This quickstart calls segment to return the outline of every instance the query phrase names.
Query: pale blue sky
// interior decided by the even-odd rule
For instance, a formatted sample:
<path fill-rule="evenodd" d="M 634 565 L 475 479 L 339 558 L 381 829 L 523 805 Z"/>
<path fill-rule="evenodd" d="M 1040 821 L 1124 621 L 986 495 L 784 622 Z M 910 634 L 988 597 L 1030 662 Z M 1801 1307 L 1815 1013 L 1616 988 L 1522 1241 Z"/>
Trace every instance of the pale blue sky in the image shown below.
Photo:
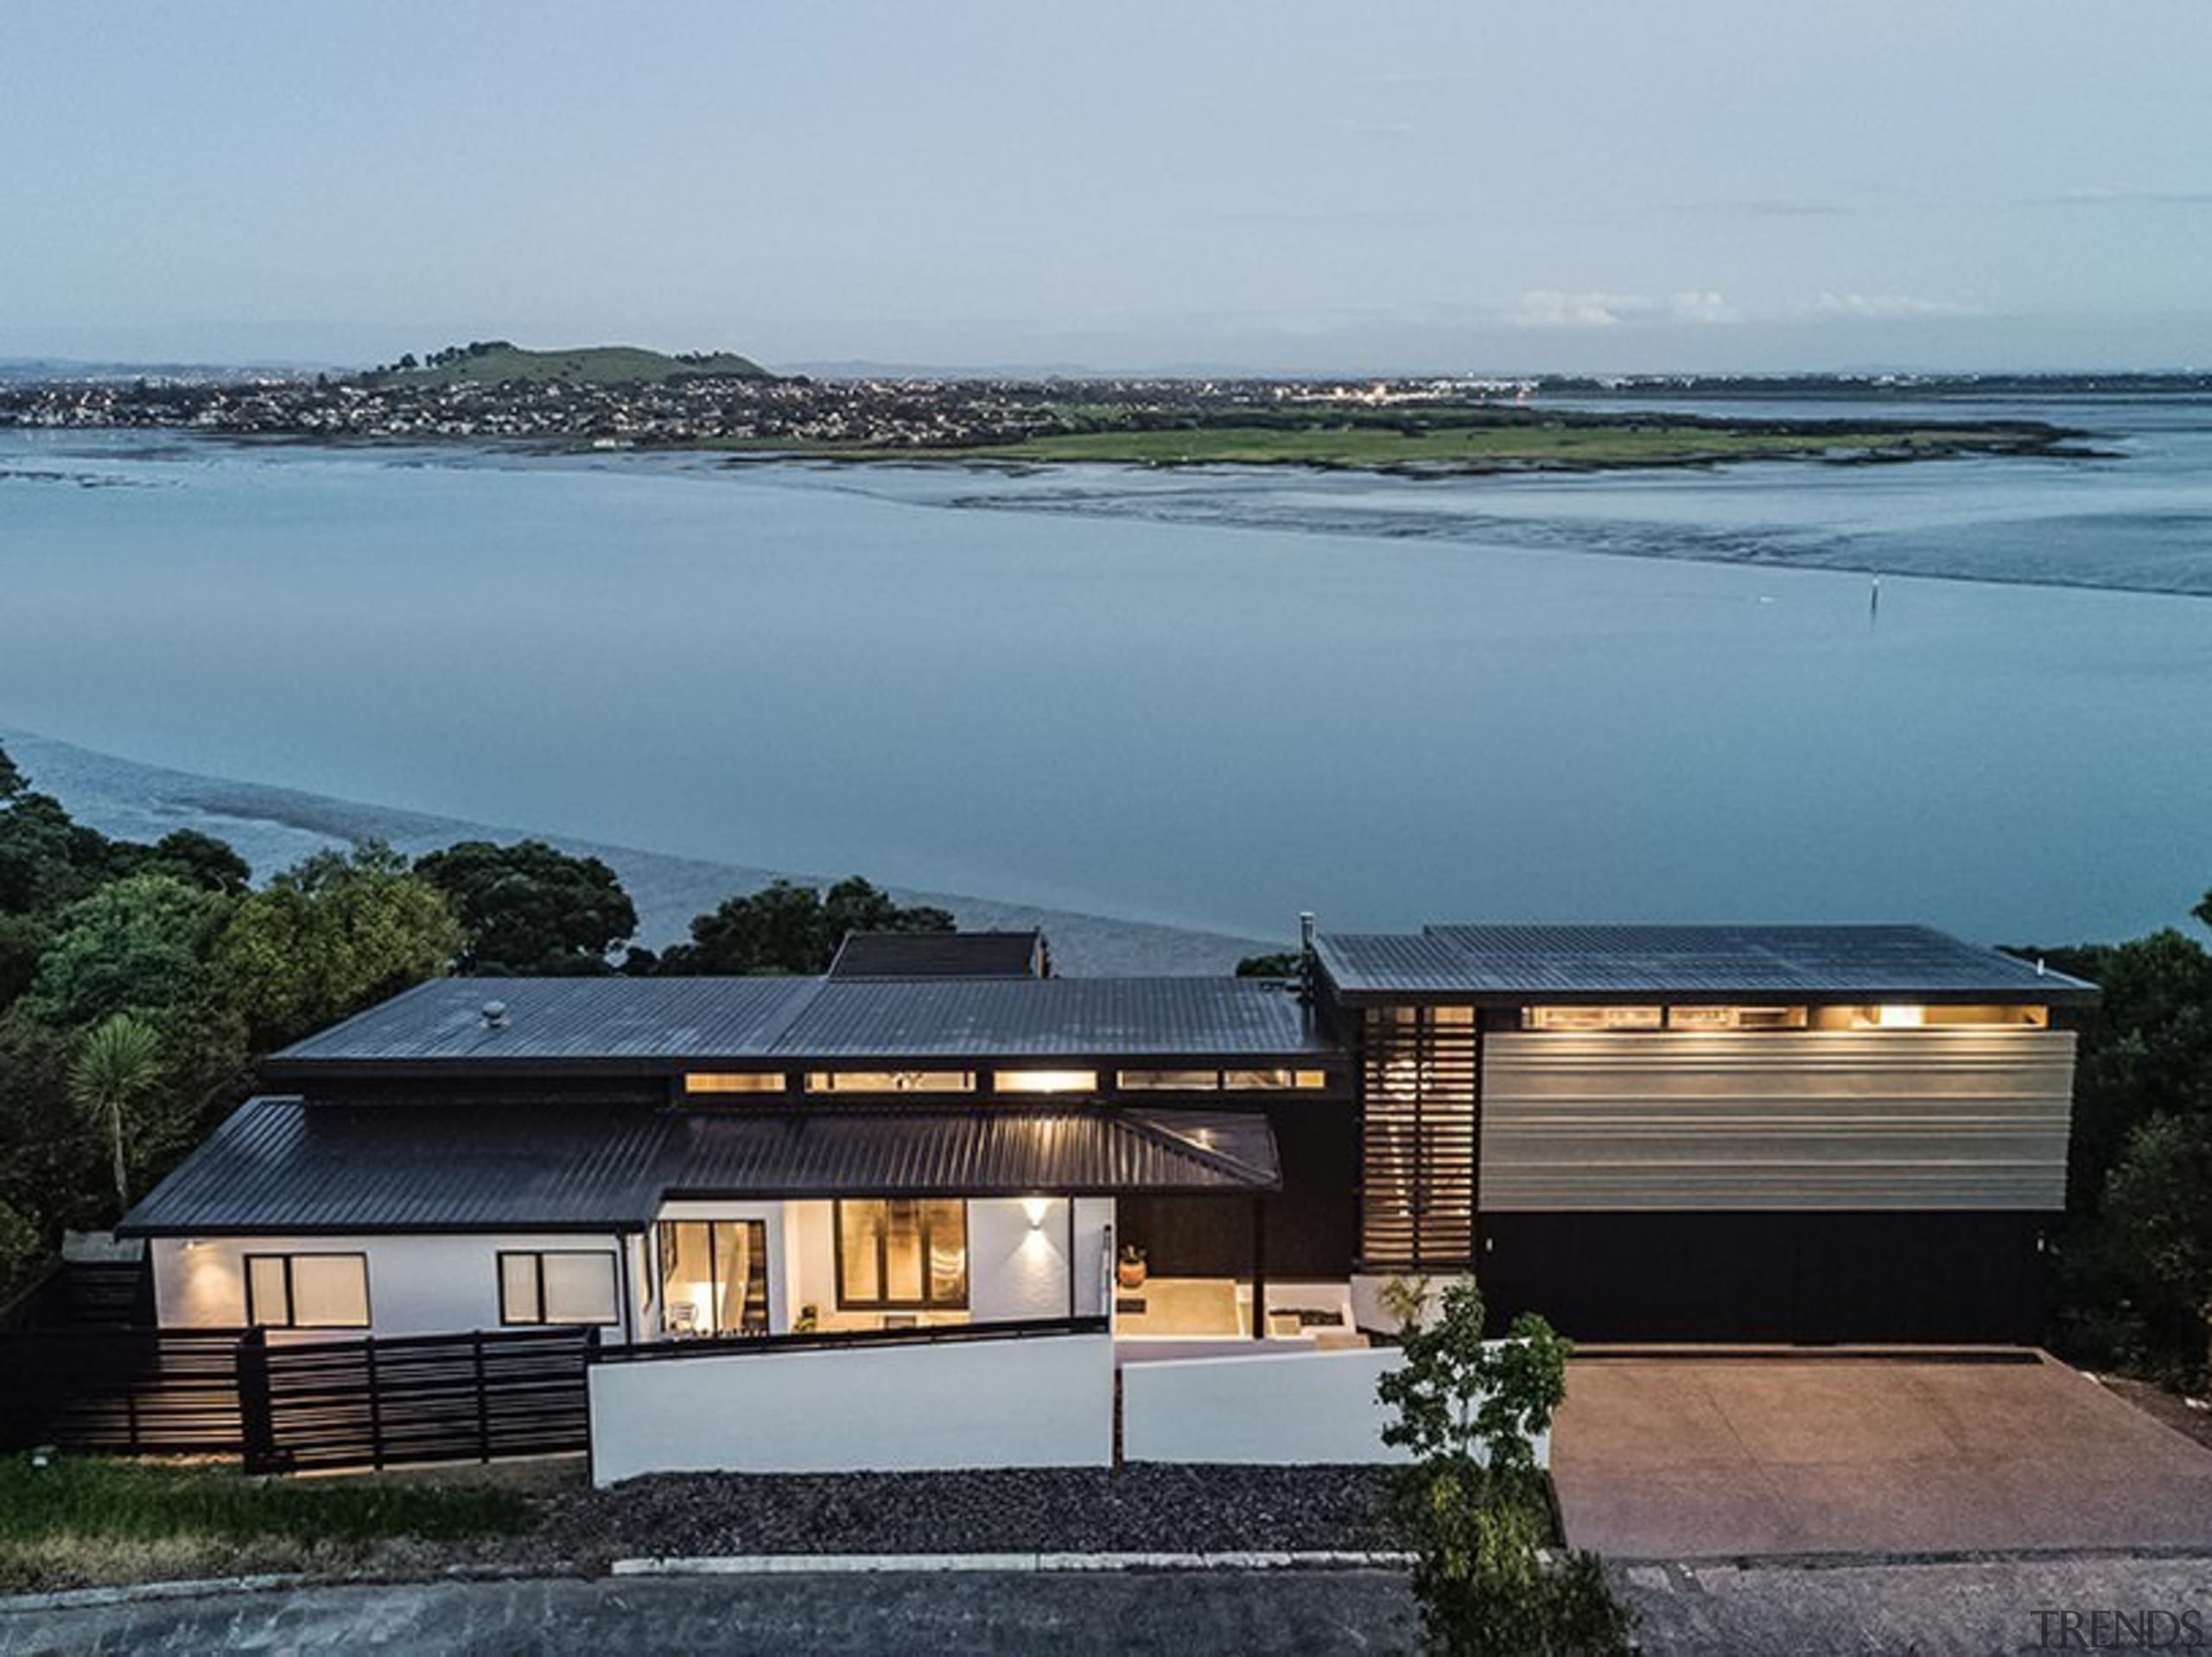
<path fill-rule="evenodd" d="M 2199 0 L 1906 0 L 1432 4 L 664 3 L 105 4 L 13 0 L 0 16 L 0 355 L 365 361 L 474 337 L 741 349 L 775 365 L 853 359 L 922 364 L 1231 365 L 1315 371 L 2212 365 L 2212 6 Z"/>

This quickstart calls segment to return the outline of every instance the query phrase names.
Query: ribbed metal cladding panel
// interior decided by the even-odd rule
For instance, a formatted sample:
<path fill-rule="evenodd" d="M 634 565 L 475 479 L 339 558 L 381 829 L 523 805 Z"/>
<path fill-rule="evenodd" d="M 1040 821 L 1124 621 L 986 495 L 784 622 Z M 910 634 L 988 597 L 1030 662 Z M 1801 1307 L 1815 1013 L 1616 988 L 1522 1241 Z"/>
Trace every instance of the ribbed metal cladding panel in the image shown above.
<path fill-rule="evenodd" d="M 1489 1211 L 1781 1209 L 2059 1209 L 2063 1204 L 2075 1041 L 2069 1032 L 1957 1028 L 1898 1031 L 1612 1034 L 1495 1033 L 1484 1038 L 1480 1201 Z"/>
<path fill-rule="evenodd" d="M 1368 1267 L 1418 1268 L 1466 1264 L 1474 1255 L 1478 1038 L 1473 1021 L 1452 1019 L 1454 1010 L 1381 1008 L 1365 1015 L 1363 1047 L 1362 1256 Z"/>

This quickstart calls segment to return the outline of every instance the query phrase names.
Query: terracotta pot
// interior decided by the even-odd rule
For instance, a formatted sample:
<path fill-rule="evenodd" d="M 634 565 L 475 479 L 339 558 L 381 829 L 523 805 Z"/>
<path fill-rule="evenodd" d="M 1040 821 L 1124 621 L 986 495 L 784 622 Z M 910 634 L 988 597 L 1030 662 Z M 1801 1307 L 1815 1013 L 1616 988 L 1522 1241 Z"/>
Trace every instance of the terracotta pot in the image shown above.
<path fill-rule="evenodd" d="M 1143 1287 L 1147 1278 L 1147 1264 L 1141 1261 L 1122 1261 L 1117 1264 L 1117 1282 L 1122 1288 L 1133 1291 Z"/>

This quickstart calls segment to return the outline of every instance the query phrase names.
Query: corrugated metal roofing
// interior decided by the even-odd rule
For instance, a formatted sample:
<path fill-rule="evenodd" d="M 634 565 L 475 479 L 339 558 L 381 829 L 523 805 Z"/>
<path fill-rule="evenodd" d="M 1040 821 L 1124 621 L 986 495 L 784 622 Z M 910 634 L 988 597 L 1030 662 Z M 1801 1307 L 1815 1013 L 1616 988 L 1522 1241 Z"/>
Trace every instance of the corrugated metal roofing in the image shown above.
<path fill-rule="evenodd" d="M 976 1196 L 1130 1191 L 1231 1192 L 1275 1189 L 1281 1180 L 1271 1132 L 1265 1116 L 1073 1108 L 938 1109 L 829 1108 L 809 1111 L 702 1114 L 689 1119 L 682 1164 L 671 1173 L 670 1194 L 682 1197 L 951 1195 Z"/>
<path fill-rule="evenodd" d="M 248 1101 L 128 1216 L 121 1229 L 133 1235 L 333 1234 L 385 1231 L 612 1229 L 646 1224 L 668 1197 L 983 1196 L 1125 1191 L 1233 1192 L 1278 1189 L 1281 1178 L 1271 1128 L 1262 1114 L 996 1105 L 955 1109 L 825 1106 L 811 1109 L 678 1113 L 637 1107 L 337 1105 L 266 1095 Z"/>
<path fill-rule="evenodd" d="M 828 975 L 833 978 L 896 978 L 958 976 L 1034 978 L 1045 949 L 1041 932 L 1032 930 L 934 933 L 854 933 L 847 935 L 830 964 Z"/>
<path fill-rule="evenodd" d="M 1919 925 L 1740 926 L 1450 925 L 1427 927 L 1418 935 L 1324 934 L 1317 943 L 1321 965 L 1339 990 L 1351 994 L 1429 994 L 1539 997 L 1586 994 L 1884 995 L 2067 1001 L 2094 996 L 2095 987 Z"/>
<path fill-rule="evenodd" d="M 746 1057 L 766 1052 L 792 1011 L 814 992 L 817 980 L 769 977 L 631 978 L 480 978 L 434 979 L 282 1051 L 278 1061 L 575 1059 Z M 504 1023 L 487 1022 L 484 1008 L 493 1001 L 504 1007 Z"/>
<path fill-rule="evenodd" d="M 836 1059 L 895 1056 L 957 1057 L 1212 1055 L 1296 1056 L 1328 1051 L 1311 1028 L 1296 995 L 1253 979 L 1182 977 L 1143 979 L 830 981 L 799 1011 L 776 1044 L 777 1056 Z"/>
<path fill-rule="evenodd" d="M 1191 977 L 1139 979 L 791 979 L 731 977 L 654 979 L 442 978 L 418 987 L 275 1056 L 278 1068 L 328 1063 L 556 1062 L 968 1057 L 1294 1057 L 1326 1051 L 1294 995 L 1255 980 Z M 496 1025 L 484 1013 L 493 1001 L 504 1009 Z"/>
<path fill-rule="evenodd" d="M 250 1100 L 129 1214 L 123 1229 L 144 1235 L 203 1232 L 342 1232 L 384 1229 L 606 1228 L 641 1223 L 652 1216 L 663 1187 L 669 1121 L 658 1110 L 541 1104 L 429 1108 L 408 1105 L 308 1105 L 298 1098 L 264 1096 Z"/>

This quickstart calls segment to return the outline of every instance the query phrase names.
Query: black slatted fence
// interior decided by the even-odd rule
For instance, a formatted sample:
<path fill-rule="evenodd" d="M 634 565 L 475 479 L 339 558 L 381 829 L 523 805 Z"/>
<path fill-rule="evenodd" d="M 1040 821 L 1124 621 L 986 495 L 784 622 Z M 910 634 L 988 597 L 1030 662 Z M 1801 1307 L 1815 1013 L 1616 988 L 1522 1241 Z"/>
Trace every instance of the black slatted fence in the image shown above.
<path fill-rule="evenodd" d="M 0 1333 L 0 1447 L 16 1451 L 40 1444 L 93 1454 L 236 1454 L 245 1441 L 238 1381 L 238 1330 L 157 1330 L 150 1329 L 54 1328 Z"/>
<path fill-rule="evenodd" d="M 237 1345 L 237 1375 L 245 1428 L 244 1458 L 249 1472 L 275 1472 L 501 1458 L 586 1451 L 590 1442 L 586 1366 L 597 1341 L 596 1330 L 551 1330 L 284 1344 L 254 1330 Z"/>

